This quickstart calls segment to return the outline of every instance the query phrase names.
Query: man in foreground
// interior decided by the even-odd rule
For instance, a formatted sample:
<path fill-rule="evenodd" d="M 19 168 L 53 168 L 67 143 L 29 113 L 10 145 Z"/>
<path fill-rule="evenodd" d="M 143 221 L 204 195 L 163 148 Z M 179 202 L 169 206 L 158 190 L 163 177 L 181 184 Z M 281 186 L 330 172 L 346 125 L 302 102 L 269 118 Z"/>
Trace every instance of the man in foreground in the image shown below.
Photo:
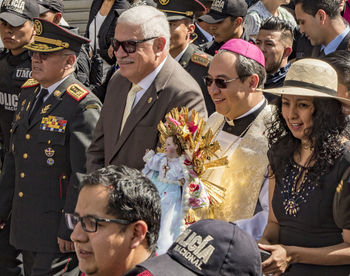
<path fill-rule="evenodd" d="M 132 269 L 135 265 L 144 261 L 155 254 L 156 246 L 160 224 L 160 198 L 157 190 L 150 180 L 142 175 L 139 171 L 123 166 L 116 166 L 113 165 L 100 169 L 86 176 L 81 185 L 80 191 L 75 212 L 66 214 L 67 226 L 74 231 L 71 235 L 79 261 L 79 268 L 85 275 L 106 276 L 119 276 Z"/>

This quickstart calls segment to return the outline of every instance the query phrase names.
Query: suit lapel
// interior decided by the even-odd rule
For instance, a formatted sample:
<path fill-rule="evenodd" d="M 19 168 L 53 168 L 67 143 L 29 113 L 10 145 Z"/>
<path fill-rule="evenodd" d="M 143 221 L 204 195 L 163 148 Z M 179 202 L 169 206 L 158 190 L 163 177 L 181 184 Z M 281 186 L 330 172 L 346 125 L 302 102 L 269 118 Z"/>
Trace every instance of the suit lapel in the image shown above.
<path fill-rule="evenodd" d="M 67 79 L 62 82 L 48 98 L 43 104 L 42 108 L 41 109 L 34 117 L 30 125 L 29 124 L 29 129 L 33 127 L 35 125 L 40 121 L 41 121 L 43 116 L 45 116 L 45 114 L 50 114 L 57 106 L 60 103 L 65 92 L 68 87 L 72 82 L 73 75 L 71 74 Z"/>
<path fill-rule="evenodd" d="M 125 102 L 123 104 L 121 110 L 119 110 L 119 113 L 117 125 L 115 128 L 118 132 L 117 134 L 114 132 L 115 137 L 119 137 L 110 157 L 107 163 L 110 163 L 114 157 L 126 141 L 134 129 L 155 103 L 158 99 L 158 95 L 164 88 L 169 78 L 171 77 L 174 66 L 174 63 L 178 63 L 174 59 L 168 56 L 166 61 L 164 65 L 149 88 L 147 90 L 136 105 L 132 110 L 124 126 L 123 132 L 119 135 L 121 122 L 122 118 L 124 112 Z M 125 100 L 127 96 L 123 93 Z M 130 88 L 126 90 L 126 95 Z M 132 85 L 129 83 L 130 87 Z"/>
<path fill-rule="evenodd" d="M 113 140 L 117 145 L 119 138 L 120 140 L 120 130 L 123 116 L 127 97 L 128 93 L 131 88 L 132 84 L 126 79 L 122 78 L 117 81 L 119 88 L 116 90 L 110 92 L 114 93 L 113 102 L 117 102 L 121 99 L 123 99 L 123 101 L 119 107 L 115 109 L 115 117 L 113 118 L 117 118 L 114 123 L 115 123 L 114 127 L 111 129 Z M 127 121 L 124 127 L 124 129 L 128 122 L 129 121 Z M 110 116 L 109 114 L 106 116 Z"/>
<path fill-rule="evenodd" d="M 26 101 L 25 106 L 23 112 L 23 119 L 26 126 L 27 128 L 29 125 L 29 114 L 35 101 L 37 95 L 40 90 L 40 86 L 37 86 L 33 91 L 27 98 L 26 96 Z"/>
<path fill-rule="evenodd" d="M 186 50 L 180 59 L 179 62 L 182 67 L 185 68 L 187 67 L 193 54 L 194 54 L 195 49 L 194 48 L 191 44 L 189 44 Z"/>

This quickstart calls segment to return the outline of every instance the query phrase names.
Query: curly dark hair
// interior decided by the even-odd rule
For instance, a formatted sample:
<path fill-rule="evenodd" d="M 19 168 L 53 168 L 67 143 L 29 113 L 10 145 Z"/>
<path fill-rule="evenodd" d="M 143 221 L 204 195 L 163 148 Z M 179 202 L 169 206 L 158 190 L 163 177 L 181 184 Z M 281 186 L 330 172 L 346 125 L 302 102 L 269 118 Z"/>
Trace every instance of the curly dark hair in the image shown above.
<path fill-rule="evenodd" d="M 343 113 L 341 103 L 335 99 L 327 98 L 314 98 L 313 102 L 315 110 L 312 116 L 313 126 L 305 131 L 314 150 L 310 160 L 316 164 L 310 168 L 308 176 L 314 183 L 319 184 L 319 177 L 330 172 L 335 163 L 336 159 L 339 158 L 342 152 L 342 144 L 341 140 L 344 136 L 348 139 L 349 135 L 345 129 L 348 122 L 347 118 Z M 285 176 L 285 169 L 289 163 L 293 158 L 294 153 L 300 150 L 301 141 L 293 136 L 282 116 L 282 105 L 281 97 L 277 97 L 276 108 L 271 121 L 267 123 L 267 130 L 266 132 L 269 144 L 269 148 L 268 155 L 272 171 L 276 178 L 280 179 Z"/>

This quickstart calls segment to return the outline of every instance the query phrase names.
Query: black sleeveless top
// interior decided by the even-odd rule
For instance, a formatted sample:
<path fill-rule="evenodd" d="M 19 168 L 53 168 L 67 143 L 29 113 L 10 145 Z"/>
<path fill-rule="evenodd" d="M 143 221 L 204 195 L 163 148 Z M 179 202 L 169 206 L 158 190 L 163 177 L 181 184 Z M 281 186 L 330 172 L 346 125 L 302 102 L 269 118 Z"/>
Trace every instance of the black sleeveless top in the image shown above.
<path fill-rule="evenodd" d="M 333 200 L 336 189 L 341 180 L 343 174 L 350 164 L 346 157 L 350 155 L 346 150 L 336 162 L 333 168 L 328 174 L 321 177 L 320 181 L 320 185 L 317 186 L 308 179 L 307 168 L 301 166 L 291 160 L 287 166 L 285 176 L 281 179 L 276 179 L 276 183 L 272 201 L 272 208 L 280 226 L 279 239 L 279 243 L 285 245 L 307 247 L 324 247 L 338 244 L 343 242 L 342 233 L 342 229 L 338 228 L 333 219 Z M 297 263 L 290 266 L 284 275 L 306 275 L 310 276 L 315 275 L 344 275 L 348 276 L 350 272 L 350 265 L 334 266 L 325 266 L 302 264 Z M 295 183 L 304 170 L 305 176 L 303 182 L 300 186 L 299 191 L 295 191 Z"/>

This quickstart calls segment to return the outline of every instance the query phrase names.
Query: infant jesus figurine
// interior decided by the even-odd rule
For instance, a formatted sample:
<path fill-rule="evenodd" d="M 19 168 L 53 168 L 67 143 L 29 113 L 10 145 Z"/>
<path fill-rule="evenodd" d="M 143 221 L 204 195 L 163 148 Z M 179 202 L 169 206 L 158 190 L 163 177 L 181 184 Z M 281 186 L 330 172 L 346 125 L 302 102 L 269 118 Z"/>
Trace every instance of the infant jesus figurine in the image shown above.
<path fill-rule="evenodd" d="M 160 142 L 162 147 L 158 149 L 156 154 L 153 150 L 146 151 L 144 158 L 145 166 L 142 172 L 154 183 L 158 190 L 161 200 L 161 222 L 158 243 L 157 241 L 158 248 L 157 253 L 161 254 L 165 253 L 178 236 L 186 229 L 186 226 L 195 222 L 200 218 L 209 218 L 209 206 L 214 202 L 218 202 L 223 194 L 219 187 L 208 186 L 203 184 L 199 177 L 204 172 L 207 167 L 214 167 L 218 165 L 225 165 L 228 160 L 215 160 L 214 165 L 208 166 L 208 162 L 219 148 L 219 144 L 211 142 L 213 136 L 211 130 L 204 133 L 205 123 L 194 110 L 190 117 L 187 109 L 183 109 L 179 112 L 177 109 L 173 109 L 166 117 L 166 123 L 160 122 L 158 128 L 160 135 Z"/>
<path fill-rule="evenodd" d="M 184 163 L 186 159 L 182 152 L 181 145 L 176 137 L 177 136 L 170 136 L 166 139 L 164 147 L 165 153 L 159 153 L 155 154 L 154 150 L 147 151 L 144 160 L 146 162 L 145 167 L 142 172 L 154 183 L 157 188 L 161 198 L 161 224 L 158 242 L 158 248 L 157 253 L 161 254 L 165 253 L 175 239 L 180 233 L 183 222 L 182 203 L 182 187 L 188 177 L 188 171 Z"/>

